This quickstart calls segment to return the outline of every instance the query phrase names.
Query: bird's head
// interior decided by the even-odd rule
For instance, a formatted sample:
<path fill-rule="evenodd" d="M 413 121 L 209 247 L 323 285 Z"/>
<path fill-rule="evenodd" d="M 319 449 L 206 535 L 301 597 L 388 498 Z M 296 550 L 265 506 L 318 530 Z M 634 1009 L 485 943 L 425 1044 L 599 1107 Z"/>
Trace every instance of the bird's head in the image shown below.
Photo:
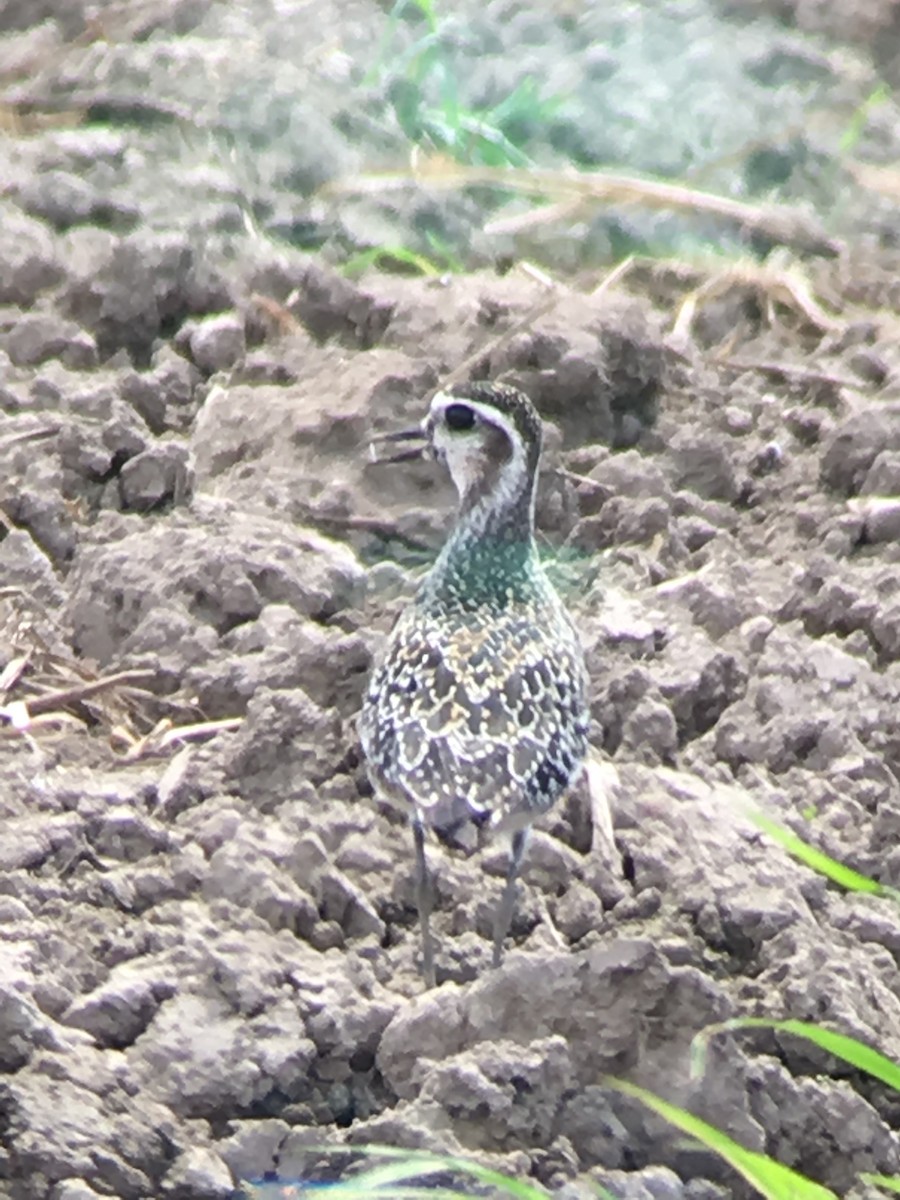
<path fill-rule="evenodd" d="M 414 447 L 385 457 L 379 456 L 380 462 L 398 462 L 430 454 L 447 467 L 465 509 L 491 497 L 516 496 L 532 490 L 540 456 L 542 437 L 541 421 L 528 398 L 512 386 L 489 382 L 454 385 L 434 395 L 426 418 L 417 429 L 386 435 L 381 442 L 414 442 Z"/>

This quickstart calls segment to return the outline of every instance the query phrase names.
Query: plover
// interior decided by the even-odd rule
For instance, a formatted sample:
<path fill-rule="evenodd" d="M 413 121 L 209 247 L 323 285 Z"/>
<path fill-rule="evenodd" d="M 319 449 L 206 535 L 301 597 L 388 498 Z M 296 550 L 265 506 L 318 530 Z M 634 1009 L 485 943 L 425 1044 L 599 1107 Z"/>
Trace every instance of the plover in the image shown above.
<path fill-rule="evenodd" d="M 529 399 L 511 386 L 484 382 L 454 386 L 436 395 L 420 428 L 387 435 L 380 442 L 415 442 L 414 447 L 378 460 L 392 463 L 430 454 L 447 467 L 460 497 L 456 525 L 436 561 L 395 624 L 371 673 L 358 725 L 373 789 L 409 810 L 416 855 L 416 896 L 422 936 L 423 973 L 428 987 L 435 984 L 434 946 L 430 922 L 433 894 L 425 851 L 425 829 L 452 843 L 466 827 L 512 834 L 508 872 L 494 922 L 493 966 L 499 966 L 514 910 L 517 878 L 531 825 L 576 781 L 585 760 L 588 733 L 587 682 L 582 649 L 574 625 L 540 563 L 534 536 L 535 493 L 542 439 L 541 422 Z"/>

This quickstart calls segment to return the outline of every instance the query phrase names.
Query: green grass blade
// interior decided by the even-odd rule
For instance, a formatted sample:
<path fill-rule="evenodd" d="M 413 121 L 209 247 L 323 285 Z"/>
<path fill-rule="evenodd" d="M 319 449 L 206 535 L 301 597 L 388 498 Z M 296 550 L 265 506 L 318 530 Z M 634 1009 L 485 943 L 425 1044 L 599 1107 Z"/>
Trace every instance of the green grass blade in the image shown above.
<path fill-rule="evenodd" d="M 514 1200 L 549 1200 L 549 1193 L 540 1187 L 522 1180 L 518 1180 L 492 1169 L 483 1167 L 478 1164 L 464 1160 L 453 1160 L 454 1168 L 462 1173 L 468 1174 L 478 1181 L 499 1189 Z"/>
<path fill-rule="evenodd" d="M 900 1176 L 885 1176 L 867 1173 L 864 1173 L 859 1176 L 861 1182 L 877 1187 L 892 1193 L 900 1194 Z"/>
<path fill-rule="evenodd" d="M 607 1084 L 617 1090 L 640 1101 L 653 1111 L 686 1134 L 700 1142 L 723 1159 L 767 1200 L 837 1200 L 834 1192 L 763 1154 L 746 1149 L 715 1127 L 686 1111 L 661 1099 L 649 1091 L 621 1080 L 607 1079 Z"/>
<path fill-rule="evenodd" d="M 793 1019 L 780 1020 L 763 1018 L 748 1017 L 733 1019 L 700 1031 L 693 1041 L 698 1044 L 705 1043 L 710 1037 L 721 1031 L 737 1031 L 743 1029 L 765 1028 L 799 1037 L 811 1042 L 824 1051 L 879 1080 L 900 1093 L 900 1065 L 874 1049 L 852 1037 L 832 1031 L 817 1024 Z"/>
<path fill-rule="evenodd" d="M 861 138 L 869 119 L 870 114 L 876 109 L 890 99 L 890 88 L 881 82 L 857 108 L 852 115 L 846 129 L 839 140 L 839 150 L 843 153 L 848 153 L 856 148 Z"/>
<path fill-rule="evenodd" d="M 388 1185 L 384 1188 L 373 1188 L 363 1176 L 359 1181 L 330 1185 L 322 1200 L 472 1200 L 471 1194 L 453 1189 L 427 1186 L 405 1186 L 401 1184 Z M 306 1191 L 301 1191 L 299 1195 L 305 1195 Z"/>
<path fill-rule="evenodd" d="M 354 1194 L 399 1196 L 399 1186 L 412 1180 L 451 1172 L 472 1177 L 480 1182 L 490 1185 L 515 1200 L 548 1200 L 547 1193 L 527 1183 L 464 1159 L 406 1152 L 405 1156 L 397 1161 L 371 1168 L 330 1189 L 329 1199 L 346 1200 L 343 1188 L 352 1189 Z M 427 1189 L 429 1195 L 436 1196 L 441 1193 L 455 1196 L 463 1194 L 452 1188 L 439 1189 L 432 1187 Z"/>
<path fill-rule="evenodd" d="M 361 1144 L 357 1146 L 310 1146 L 310 1151 L 320 1154 L 346 1156 L 349 1152 L 373 1159 L 389 1160 L 365 1170 L 347 1180 L 330 1185 L 327 1190 L 328 1200 L 366 1200 L 370 1197 L 384 1197 L 390 1200 L 417 1200 L 420 1196 L 435 1200 L 468 1200 L 467 1194 L 454 1189 L 403 1185 L 408 1181 L 450 1172 L 471 1177 L 496 1189 L 513 1200 L 549 1200 L 549 1194 L 543 1189 L 526 1181 L 516 1179 L 495 1170 L 456 1156 L 406 1150 L 374 1144 Z"/>
<path fill-rule="evenodd" d="M 388 1189 L 392 1195 L 400 1184 L 409 1184 L 410 1180 L 421 1179 L 447 1172 L 450 1168 L 445 1163 L 433 1160 L 430 1156 L 422 1157 L 410 1154 L 405 1158 L 374 1166 L 362 1171 L 348 1179 L 332 1186 L 329 1190 L 335 1200 L 343 1200 L 346 1191 L 360 1192 L 366 1194 L 385 1194 L 383 1189 Z"/>
<path fill-rule="evenodd" d="M 425 34 L 393 60 L 390 72 L 391 77 L 395 79 L 403 79 L 421 86 L 444 57 L 438 34 L 429 32 Z"/>
<path fill-rule="evenodd" d="M 393 44 L 403 12 L 410 4 L 419 8 L 425 18 L 431 34 L 437 34 L 437 22 L 433 7 L 428 0 L 397 0 L 389 13 L 383 34 L 380 39 L 373 64 L 366 73 L 362 82 L 364 86 L 369 86 L 382 75 L 385 69 L 388 48 Z"/>
<path fill-rule="evenodd" d="M 433 261 L 440 264 L 442 269 L 454 273 L 463 273 L 465 268 L 461 260 L 454 253 L 449 243 L 434 230 L 425 230 L 425 240 L 434 257 Z"/>
<path fill-rule="evenodd" d="M 524 79 L 509 93 L 495 105 L 482 114 L 485 119 L 499 128 L 517 143 L 520 139 L 514 131 L 521 126 L 532 126 L 545 123 L 554 117 L 565 104 L 565 99 L 562 95 L 554 94 L 547 97 L 543 96 L 540 83 L 530 76 Z"/>
<path fill-rule="evenodd" d="M 456 73 L 448 65 L 446 61 L 442 61 L 435 74 L 438 81 L 441 100 L 441 107 L 447 123 L 453 128 L 458 128 L 461 110 Z"/>
<path fill-rule="evenodd" d="M 438 19 L 436 7 L 433 0 L 412 0 L 413 5 L 418 8 L 420 12 L 426 21 L 431 32 L 438 33 Z"/>
<path fill-rule="evenodd" d="M 461 113 L 459 120 L 460 130 L 467 134 L 470 142 L 482 143 L 481 153 L 486 165 L 524 167 L 533 166 L 532 160 L 510 141 L 500 129 L 484 120 L 480 115 L 472 113 Z"/>
<path fill-rule="evenodd" d="M 430 276 L 440 274 L 440 267 L 427 257 L 402 246 L 377 246 L 348 257 L 341 269 L 348 278 L 356 278 L 372 267 L 396 273 L 415 274 Z"/>
<path fill-rule="evenodd" d="M 427 138 L 437 150 L 452 154 L 456 158 L 460 160 L 458 145 L 461 134 L 460 125 L 452 125 L 446 121 L 444 113 L 441 109 L 429 107 L 422 109 L 420 114 L 421 132 L 420 143 Z"/>
<path fill-rule="evenodd" d="M 900 893 L 838 862 L 825 853 L 813 847 L 791 831 L 758 810 L 751 810 L 746 814 L 752 822 L 793 856 L 818 873 L 825 876 L 846 890 L 897 899 Z"/>

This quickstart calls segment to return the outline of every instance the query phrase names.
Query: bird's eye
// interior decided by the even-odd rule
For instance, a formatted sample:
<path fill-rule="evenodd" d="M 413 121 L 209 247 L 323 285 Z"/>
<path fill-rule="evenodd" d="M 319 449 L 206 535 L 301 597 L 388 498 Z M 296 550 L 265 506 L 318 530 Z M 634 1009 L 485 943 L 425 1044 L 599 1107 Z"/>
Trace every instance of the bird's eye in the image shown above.
<path fill-rule="evenodd" d="M 473 428 L 476 421 L 476 414 L 472 408 L 464 404 L 451 404 L 445 409 L 444 418 L 449 429 L 456 431 L 465 431 Z"/>

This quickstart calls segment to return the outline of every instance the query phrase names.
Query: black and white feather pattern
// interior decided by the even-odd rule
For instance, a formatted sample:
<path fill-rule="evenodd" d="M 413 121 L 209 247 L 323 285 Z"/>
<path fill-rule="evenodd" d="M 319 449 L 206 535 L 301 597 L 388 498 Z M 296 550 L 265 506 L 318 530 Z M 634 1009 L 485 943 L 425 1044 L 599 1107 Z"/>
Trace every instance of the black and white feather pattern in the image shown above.
<path fill-rule="evenodd" d="M 497 472 L 497 485 L 468 507 L 464 502 L 453 534 L 410 605 L 401 613 L 373 670 L 360 716 L 360 736 L 375 788 L 414 809 L 418 821 L 439 831 L 452 831 L 468 821 L 500 830 L 523 829 L 553 804 L 580 774 L 587 748 L 588 716 L 586 671 L 577 632 L 540 563 L 533 535 L 533 494 L 540 447 L 540 423 L 530 403 L 519 393 L 494 384 L 453 388 L 453 396 L 476 400 L 490 417 L 493 405 L 509 437 L 521 439 L 505 461 L 520 464 L 519 473 Z"/>
<path fill-rule="evenodd" d="M 395 627 L 386 654 L 373 672 L 361 723 L 362 742 L 377 786 L 415 806 L 423 822 L 438 829 L 453 827 L 468 818 L 506 830 L 529 824 L 552 805 L 575 778 L 586 752 L 587 726 L 584 667 L 577 639 L 556 598 L 548 595 L 544 603 L 515 604 L 488 619 L 475 612 L 431 614 L 425 620 L 416 604 L 405 611 Z"/>

